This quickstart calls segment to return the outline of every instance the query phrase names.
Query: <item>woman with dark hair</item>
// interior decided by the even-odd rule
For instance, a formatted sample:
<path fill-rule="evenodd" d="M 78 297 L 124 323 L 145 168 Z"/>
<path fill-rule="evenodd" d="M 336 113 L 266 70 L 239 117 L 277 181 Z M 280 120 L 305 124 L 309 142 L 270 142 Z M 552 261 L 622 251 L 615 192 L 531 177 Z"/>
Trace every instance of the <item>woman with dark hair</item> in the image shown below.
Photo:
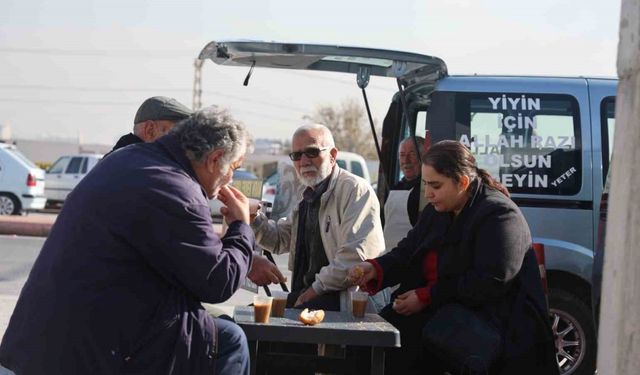
<path fill-rule="evenodd" d="M 395 248 L 383 256 L 363 262 L 348 271 L 353 282 L 372 294 L 386 287 L 400 284 L 392 297 L 393 303 L 385 307 L 379 314 L 400 330 L 402 347 L 388 351 L 386 361 L 388 373 L 417 374 L 465 373 L 498 374 L 558 374 L 548 312 L 528 225 L 520 210 L 508 197 L 508 191 L 485 171 L 476 167 L 475 158 L 464 145 L 455 141 L 442 141 L 430 147 L 423 159 L 422 178 L 425 184 L 425 196 L 430 203 L 424 210 L 417 224 Z M 433 336 L 443 329 L 453 331 L 454 343 L 434 343 Z M 489 327 L 486 334 L 473 334 L 475 326 Z M 473 315 L 460 324 L 459 313 Z M 464 359 L 452 360 L 451 352 L 462 355 Z M 471 354 L 460 354 L 462 347 L 470 348 Z M 488 349 L 494 355 L 485 355 Z"/>

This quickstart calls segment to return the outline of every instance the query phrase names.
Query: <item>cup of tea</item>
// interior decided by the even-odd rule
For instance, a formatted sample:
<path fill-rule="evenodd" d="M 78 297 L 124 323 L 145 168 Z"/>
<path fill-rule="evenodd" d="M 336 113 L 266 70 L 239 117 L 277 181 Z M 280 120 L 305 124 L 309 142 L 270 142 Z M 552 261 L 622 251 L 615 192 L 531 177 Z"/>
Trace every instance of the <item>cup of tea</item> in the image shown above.
<path fill-rule="evenodd" d="M 368 293 L 360 291 L 351 291 L 352 308 L 352 312 L 353 316 L 359 318 L 363 318 L 366 312 L 369 295 Z"/>
<path fill-rule="evenodd" d="M 269 323 L 269 317 L 271 312 L 273 297 L 258 295 L 254 295 L 254 321 L 257 323 Z"/>
<path fill-rule="evenodd" d="M 289 293 L 284 291 L 272 291 L 271 293 L 273 298 L 271 310 L 271 317 L 283 317 L 284 315 L 286 305 L 288 296 Z"/>

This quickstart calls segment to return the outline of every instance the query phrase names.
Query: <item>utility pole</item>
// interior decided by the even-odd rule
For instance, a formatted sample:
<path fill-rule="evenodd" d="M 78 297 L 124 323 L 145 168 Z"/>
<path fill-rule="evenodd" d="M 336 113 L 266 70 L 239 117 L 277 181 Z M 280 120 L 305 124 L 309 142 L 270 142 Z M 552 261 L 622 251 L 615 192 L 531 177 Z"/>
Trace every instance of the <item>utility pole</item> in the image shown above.
<path fill-rule="evenodd" d="M 612 167 L 612 183 L 610 193 L 605 256 L 603 271 L 603 283 L 599 332 L 598 375 L 637 375 L 640 369 L 640 191 L 640 87 L 640 0 L 622 0 L 617 66 L 619 81 L 616 103 L 616 126 Z"/>
<path fill-rule="evenodd" d="M 194 75 L 193 94 L 192 107 L 193 111 L 198 110 L 202 107 L 202 103 L 201 99 L 202 95 L 202 67 L 205 60 L 195 59 L 194 64 Z"/>

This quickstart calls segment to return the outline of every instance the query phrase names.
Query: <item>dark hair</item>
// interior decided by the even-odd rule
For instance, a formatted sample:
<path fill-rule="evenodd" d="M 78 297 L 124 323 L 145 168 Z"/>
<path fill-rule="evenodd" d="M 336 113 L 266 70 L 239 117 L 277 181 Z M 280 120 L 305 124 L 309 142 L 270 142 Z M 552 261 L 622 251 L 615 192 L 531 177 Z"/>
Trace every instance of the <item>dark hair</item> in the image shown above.
<path fill-rule="evenodd" d="M 435 169 L 438 173 L 450 178 L 459 183 L 461 176 L 467 176 L 472 182 L 477 176 L 486 185 L 491 188 L 502 192 L 505 196 L 509 197 L 509 192 L 501 183 L 497 181 L 484 169 L 477 168 L 475 158 L 471 152 L 461 143 L 457 141 L 447 140 L 443 140 L 430 147 L 423 159 L 423 164 L 428 165 Z"/>

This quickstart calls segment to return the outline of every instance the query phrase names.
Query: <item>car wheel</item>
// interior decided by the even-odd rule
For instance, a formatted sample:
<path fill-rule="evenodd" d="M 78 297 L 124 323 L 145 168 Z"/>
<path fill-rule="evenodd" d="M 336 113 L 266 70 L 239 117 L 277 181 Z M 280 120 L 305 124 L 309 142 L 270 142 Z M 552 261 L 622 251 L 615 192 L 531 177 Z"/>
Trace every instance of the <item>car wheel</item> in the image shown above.
<path fill-rule="evenodd" d="M 557 359 L 561 375 L 593 375 L 595 371 L 596 353 L 596 346 L 595 331 L 589 307 L 580 298 L 563 290 L 556 289 L 549 291 L 549 299 L 551 323 L 555 341 Z"/>
<path fill-rule="evenodd" d="M 20 212 L 20 205 L 16 198 L 9 194 L 2 193 L 0 196 L 0 215 L 18 215 Z"/>

